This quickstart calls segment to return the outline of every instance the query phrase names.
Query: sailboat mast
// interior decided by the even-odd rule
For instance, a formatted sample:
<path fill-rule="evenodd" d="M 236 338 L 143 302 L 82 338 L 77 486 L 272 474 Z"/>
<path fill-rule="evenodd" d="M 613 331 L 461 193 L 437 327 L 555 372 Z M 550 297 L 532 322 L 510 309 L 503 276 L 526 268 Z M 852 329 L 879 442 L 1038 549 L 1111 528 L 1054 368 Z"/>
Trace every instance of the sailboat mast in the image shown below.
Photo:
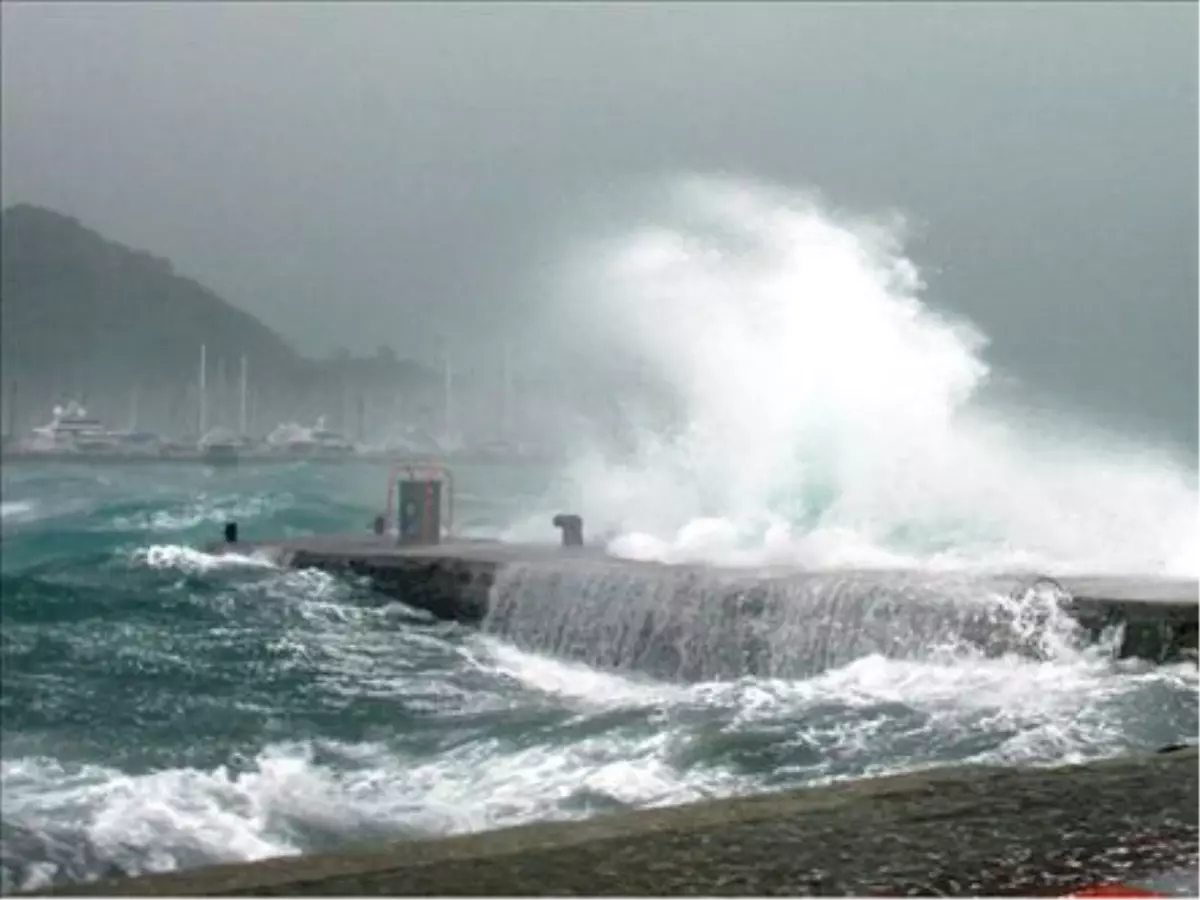
<path fill-rule="evenodd" d="M 505 343 L 503 349 L 503 364 L 502 387 L 503 391 L 502 402 L 502 437 L 506 440 L 512 440 L 512 388 L 511 365 L 511 353 L 509 344 Z"/>
<path fill-rule="evenodd" d="M 445 438 L 449 438 L 452 430 L 453 414 L 453 373 L 448 349 L 443 344 L 443 386 L 444 396 L 443 401 L 444 407 L 443 414 L 444 422 L 443 426 Z"/>
<path fill-rule="evenodd" d="M 244 354 L 241 356 L 240 375 L 239 416 L 239 423 L 240 433 L 243 437 L 247 434 L 248 426 L 247 389 L 247 358 Z"/>
<path fill-rule="evenodd" d="M 200 355 L 199 382 L 198 386 L 199 394 L 199 434 L 202 438 L 207 431 L 207 380 L 206 345 L 201 343 Z"/>
<path fill-rule="evenodd" d="M 18 380 L 14 379 L 11 383 L 9 391 L 7 423 L 8 436 L 13 439 L 16 435 L 17 423 L 17 416 Z"/>

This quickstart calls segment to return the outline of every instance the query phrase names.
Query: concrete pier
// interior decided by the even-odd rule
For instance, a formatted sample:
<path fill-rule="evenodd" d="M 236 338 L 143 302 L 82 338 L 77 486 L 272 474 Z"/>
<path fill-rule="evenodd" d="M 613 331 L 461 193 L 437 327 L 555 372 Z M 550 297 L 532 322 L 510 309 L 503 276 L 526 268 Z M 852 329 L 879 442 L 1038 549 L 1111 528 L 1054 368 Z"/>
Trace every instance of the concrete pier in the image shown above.
<path fill-rule="evenodd" d="M 543 572 L 547 581 L 573 579 L 573 584 L 607 582 L 630 590 L 671 581 L 670 591 L 701 590 L 732 617 L 760 617 L 771 596 L 790 590 L 819 590 L 823 582 L 842 584 L 852 581 L 881 593 L 889 583 L 910 584 L 920 574 L 902 570 L 808 571 L 785 567 L 736 569 L 630 561 L 607 555 L 601 548 L 583 545 L 515 545 L 492 542 L 460 542 L 398 547 L 394 538 L 366 531 L 359 533 L 278 541 L 218 542 L 208 546 L 211 553 L 262 554 L 279 565 L 368 578 L 374 589 L 442 620 L 479 624 L 493 611 L 498 580 L 517 568 L 527 575 Z M 1125 628 L 1119 655 L 1163 661 L 1188 655 L 1197 648 L 1198 588 L 1197 581 L 1125 576 L 1062 576 L 999 572 L 944 576 L 1018 597 L 1031 590 L 1047 589 L 1057 594 L 1059 605 L 1095 636 L 1114 625 Z"/>
<path fill-rule="evenodd" d="M 1108 880 L 1131 884 L 1195 867 L 1198 850 L 1197 803 L 1198 757 L 1193 747 L 1056 768 L 952 767 L 752 797 L 601 816 L 583 822 L 538 824 L 465 836 L 405 842 L 384 847 L 75 885 L 56 893 L 96 896 L 739 896 L 1006 896 L 1055 896 Z"/>

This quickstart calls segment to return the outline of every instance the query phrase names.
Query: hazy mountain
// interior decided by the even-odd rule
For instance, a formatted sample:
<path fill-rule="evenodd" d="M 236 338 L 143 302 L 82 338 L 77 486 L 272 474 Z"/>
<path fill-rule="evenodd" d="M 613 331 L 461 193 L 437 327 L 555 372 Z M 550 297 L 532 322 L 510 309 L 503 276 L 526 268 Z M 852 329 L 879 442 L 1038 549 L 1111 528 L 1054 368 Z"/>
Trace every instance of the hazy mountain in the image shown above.
<path fill-rule="evenodd" d="M 5 376 L 95 391 L 136 384 L 155 385 L 194 380 L 199 346 L 207 343 L 212 358 L 252 357 L 258 377 L 272 381 L 297 375 L 304 363 L 297 353 L 261 321 L 235 307 L 195 281 L 176 273 L 168 260 L 112 242 L 69 217 L 38 207 L 20 204 L 3 211 L 0 268 L 0 313 L 2 317 L 2 362 Z"/>
<path fill-rule="evenodd" d="M 365 392 L 390 407 L 393 393 L 428 393 L 438 381 L 434 374 L 410 361 L 398 360 L 386 347 L 371 359 L 306 360 L 265 324 L 196 281 L 176 272 L 169 260 L 113 242 L 66 215 L 24 203 L 3 210 L 0 237 L 0 367 L 6 389 L 6 424 L 12 424 L 14 407 L 21 407 L 21 427 L 47 416 L 49 403 L 78 396 L 110 416 L 123 415 L 135 394 L 140 397 L 141 418 L 156 418 L 155 427 L 187 430 L 195 422 L 197 374 L 201 344 L 207 347 L 211 423 L 232 415 L 241 356 L 247 357 L 262 430 L 278 419 L 326 414 L 347 427 L 356 416 L 347 413 Z"/>

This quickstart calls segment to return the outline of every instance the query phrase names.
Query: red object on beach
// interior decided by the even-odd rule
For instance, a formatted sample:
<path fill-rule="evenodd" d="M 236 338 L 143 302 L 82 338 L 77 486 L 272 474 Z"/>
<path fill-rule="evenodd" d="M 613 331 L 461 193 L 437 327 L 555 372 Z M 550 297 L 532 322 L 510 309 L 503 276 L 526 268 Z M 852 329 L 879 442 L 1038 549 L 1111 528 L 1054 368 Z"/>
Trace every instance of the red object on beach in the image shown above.
<path fill-rule="evenodd" d="M 1069 898 L 1150 898 L 1167 897 L 1171 895 L 1156 891 L 1133 887 L 1117 883 L 1105 883 L 1082 888 L 1065 895 Z"/>

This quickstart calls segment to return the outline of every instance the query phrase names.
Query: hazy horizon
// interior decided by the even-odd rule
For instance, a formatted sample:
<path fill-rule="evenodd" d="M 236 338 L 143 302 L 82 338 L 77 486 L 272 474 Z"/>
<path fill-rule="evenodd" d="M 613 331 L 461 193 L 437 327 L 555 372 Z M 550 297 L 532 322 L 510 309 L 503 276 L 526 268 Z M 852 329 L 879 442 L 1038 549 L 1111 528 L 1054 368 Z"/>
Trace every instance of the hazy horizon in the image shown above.
<path fill-rule="evenodd" d="M 1197 445 L 1197 11 L 1190 4 L 954 5 L 755 4 L 484 5 L 52 4 L 6 3 L 2 10 L 3 205 L 30 201 L 74 217 L 112 239 L 171 258 L 177 268 L 263 320 L 303 352 L 325 356 L 340 346 L 362 354 L 386 344 L 428 362 L 439 336 L 449 334 L 460 357 L 488 361 L 500 341 L 534 328 L 547 280 L 569 248 L 596 232 L 637 228 L 655 187 L 690 173 L 743 176 L 793 191 L 818 191 L 832 206 L 867 215 L 901 211 L 914 225 L 907 253 L 923 271 L 928 305 L 969 319 L 988 337 L 985 359 L 1026 389 L 1104 421 Z"/>

